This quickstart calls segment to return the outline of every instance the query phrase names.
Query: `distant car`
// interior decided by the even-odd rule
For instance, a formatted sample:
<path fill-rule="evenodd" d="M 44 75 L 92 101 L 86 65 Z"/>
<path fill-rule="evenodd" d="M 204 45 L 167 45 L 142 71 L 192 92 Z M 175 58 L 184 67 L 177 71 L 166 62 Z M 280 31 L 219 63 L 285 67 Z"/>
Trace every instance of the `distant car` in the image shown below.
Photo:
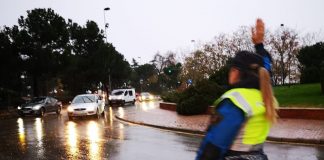
<path fill-rule="evenodd" d="M 134 87 L 133 89 L 117 89 L 113 90 L 111 95 L 109 97 L 109 103 L 110 105 L 117 104 L 121 104 L 122 106 L 126 103 L 136 104 L 135 103 L 136 99 L 136 95 Z"/>
<path fill-rule="evenodd" d="M 95 94 L 81 94 L 83 95 L 78 95 L 72 100 L 71 104 L 67 108 L 69 120 L 70 119 L 74 118 L 72 117 L 89 116 L 94 116 L 100 118 L 100 115 L 103 115 L 104 113 L 105 102 L 104 101 L 99 95 Z"/>
<path fill-rule="evenodd" d="M 151 94 L 147 92 L 142 92 L 139 96 L 139 101 L 150 101 L 155 99 L 155 97 Z"/>
<path fill-rule="evenodd" d="M 140 93 L 136 92 L 135 95 L 135 97 L 136 101 L 140 101 L 139 100 Z"/>
<path fill-rule="evenodd" d="M 20 106 L 18 106 L 18 114 L 22 116 L 27 115 L 34 115 L 43 116 L 48 112 L 55 112 L 58 114 L 60 114 L 62 107 L 62 103 L 56 99 L 52 97 L 46 96 L 42 97 L 36 97 L 27 102 L 27 103 Z"/>

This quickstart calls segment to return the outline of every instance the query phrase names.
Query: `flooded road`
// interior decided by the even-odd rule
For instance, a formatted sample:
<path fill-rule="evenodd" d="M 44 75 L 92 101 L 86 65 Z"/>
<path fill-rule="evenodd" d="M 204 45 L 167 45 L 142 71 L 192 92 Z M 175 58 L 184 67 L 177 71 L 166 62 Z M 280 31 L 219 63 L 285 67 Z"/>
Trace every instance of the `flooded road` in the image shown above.
<path fill-rule="evenodd" d="M 65 110 L 60 115 L 52 114 L 48 114 L 42 118 L 29 116 L 25 117 L 10 119 L 4 119 L 0 121 L 0 159 L 97 159 L 126 160 L 152 159 L 157 160 L 187 160 L 194 159 L 196 152 L 202 137 L 194 135 L 176 133 L 168 131 L 126 123 L 115 120 L 114 115 L 117 111 L 120 115 L 129 110 L 137 110 L 141 109 L 146 110 L 156 107 L 156 103 L 151 103 L 149 106 L 144 103 L 137 103 L 136 106 L 114 107 L 107 107 L 104 115 L 101 119 L 87 118 L 68 120 L 67 114 Z M 266 143 L 265 150 L 270 159 L 279 160 L 324 160 L 324 147 L 316 146 L 306 146 L 291 144 L 286 144 Z"/>

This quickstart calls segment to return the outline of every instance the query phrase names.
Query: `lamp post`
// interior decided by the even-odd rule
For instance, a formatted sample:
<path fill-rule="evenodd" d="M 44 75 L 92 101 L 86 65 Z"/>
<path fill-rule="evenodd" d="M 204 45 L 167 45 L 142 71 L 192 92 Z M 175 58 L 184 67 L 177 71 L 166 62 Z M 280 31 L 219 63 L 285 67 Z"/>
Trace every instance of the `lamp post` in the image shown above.
<path fill-rule="evenodd" d="M 107 8 L 104 8 L 104 24 L 105 38 L 107 44 L 107 38 L 106 29 L 110 26 L 108 25 L 110 24 L 106 23 L 105 12 L 111 9 L 109 7 L 105 7 Z"/>
<path fill-rule="evenodd" d="M 110 24 L 106 23 L 106 19 L 105 16 L 106 18 L 105 14 L 107 10 L 108 12 L 110 9 L 111 8 L 107 7 L 106 8 L 105 7 L 103 11 L 104 13 L 104 27 L 105 41 L 107 44 L 107 31 L 106 31 L 109 26 L 109 25 Z M 112 87 L 111 83 L 110 70 L 110 66 L 108 69 L 108 77 L 109 87 L 109 91 L 111 91 L 111 85 Z"/>
<path fill-rule="evenodd" d="M 192 52 L 195 52 L 197 48 L 196 47 L 196 40 L 193 39 L 190 41 L 192 45 Z"/>
<path fill-rule="evenodd" d="M 285 84 L 285 80 L 284 75 L 285 69 L 284 64 L 285 66 L 284 61 L 284 60 L 283 56 L 285 51 L 282 49 L 280 50 L 282 51 L 279 51 L 280 55 L 281 69 L 281 82 L 283 86 Z M 284 26 L 283 22 L 281 25 L 280 23 L 280 28 L 281 32 L 280 34 L 281 44 L 281 48 L 282 48 L 284 47 L 286 42 L 285 42 L 286 40 Z M 289 80 L 289 75 L 288 78 Z"/>
<path fill-rule="evenodd" d="M 138 65 L 140 65 L 141 61 L 141 57 L 137 57 L 139 61 L 138 60 Z"/>

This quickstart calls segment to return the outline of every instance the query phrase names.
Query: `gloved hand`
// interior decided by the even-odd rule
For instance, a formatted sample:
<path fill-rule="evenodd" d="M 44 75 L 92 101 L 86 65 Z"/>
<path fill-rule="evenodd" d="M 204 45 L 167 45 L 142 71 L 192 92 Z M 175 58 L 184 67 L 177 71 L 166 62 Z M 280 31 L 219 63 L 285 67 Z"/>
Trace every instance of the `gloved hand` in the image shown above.
<path fill-rule="evenodd" d="M 264 39 L 264 35 L 265 31 L 264 22 L 263 23 L 262 19 L 258 18 L 256 21 L 256 24 L 254 29 L 253 26 L 251 30 L 252 32 L 252 41 L 255 45 L 258 44 L 263 43 Z"/>

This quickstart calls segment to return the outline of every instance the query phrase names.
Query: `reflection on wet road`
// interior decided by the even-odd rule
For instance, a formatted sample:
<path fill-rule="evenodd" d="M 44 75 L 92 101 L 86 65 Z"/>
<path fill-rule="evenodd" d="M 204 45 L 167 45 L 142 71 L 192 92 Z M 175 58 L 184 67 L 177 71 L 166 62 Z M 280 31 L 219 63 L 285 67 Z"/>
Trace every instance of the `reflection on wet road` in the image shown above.
<path fill-rule="evenodd" d="M 172 159 L 181 160 L 194 159 L 201 137 L 193 135 L 186 135 L 157 129 L 124 123 L 114 119 L 114 114 L 122 115 L 129 111 L 134 112 L 138 110 L 147 111 L 158 106 L 156 102 L 142 102 L 132 106 L 127 105 L 123 107 L 107 107 L 104 115 L 101 119 L 87 118 L 79 118 L 72 121 L 68 120 L 66 112 L 64 110 L 61 115 L 49 114 L 42 118 L 34 117 L 26 117 L 14 119 L 4 119 L 0 121 L 1 130 L 0 131 L 0 159 L 95 159 L 93 160 L 102 159 L 131 160 L 146 159 L 163 160 Z M 317 160 L 324 159 L 324 147 L 306 146 L 287 144 L 266 143 L 265 150 L 270 159 L 283 160 L 294 160 L 298 159 L 305 160 Z"/>

